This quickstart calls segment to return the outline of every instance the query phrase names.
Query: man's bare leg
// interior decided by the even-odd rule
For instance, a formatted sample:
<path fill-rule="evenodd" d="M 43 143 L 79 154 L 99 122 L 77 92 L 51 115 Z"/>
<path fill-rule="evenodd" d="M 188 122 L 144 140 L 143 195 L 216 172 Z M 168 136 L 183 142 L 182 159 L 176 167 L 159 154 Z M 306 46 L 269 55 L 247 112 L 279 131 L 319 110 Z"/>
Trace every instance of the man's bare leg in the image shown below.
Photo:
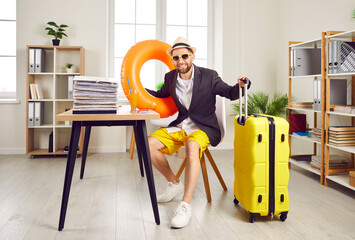
<path fill-rule="evenodd" d="M 165 177 L 168 182 L 177 183 L 179 180 L 176 176 L 172 171 L 168 162 L 164 155 L 160 150 L 164 148 L 166 146 L 155 137 L 149 136 L 148 139 L 151 158 L 152 165 Z"/>
<path fill-rule="evenodd" d="M 196 141 L 190 140 L 186 142 L 186 162 L 184 192 L 183 201 L 189 204 L 191 204 L 192 197 L 198 177 L 200 169 L 200 160 L 199 156 L 200 150 L 200 146 Z"/>

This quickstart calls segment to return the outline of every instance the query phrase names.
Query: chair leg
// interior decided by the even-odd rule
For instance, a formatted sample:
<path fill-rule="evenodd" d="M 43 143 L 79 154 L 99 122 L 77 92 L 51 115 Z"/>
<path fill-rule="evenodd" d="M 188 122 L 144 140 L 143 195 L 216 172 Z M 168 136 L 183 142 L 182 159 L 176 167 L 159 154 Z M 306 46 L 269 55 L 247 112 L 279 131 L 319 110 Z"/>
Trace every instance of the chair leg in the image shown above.
<path fill-rule="evenodd" d="M 179 169 L 176 174 L 176 177 L 179 178 L 180 178 L 181 175 L 183 171 L 186 166 L 186 158 L 184 158 L 182 163 L 179 168 Z"/>
<path fill-rule="evenodd" d="M 178 149 L 178 151 L 180 154 L 183 160 L 184 158 L 185 160 L 185 155 L 182 150 L 181 147 Z"/>
<path fill-rule="evenodd" d="M 206 148 L 205 153 L 211 165 L 217 176 L 217 177 L 219 180 L 224 190 L 226 191 L 227 189 L 226 185 L 220 173 L 210 152 L 208 149 L 209 148 Z"/>
<path fill-rule="evenodd" d="M 132 128 L 132 133 L 130 147 L 130 151 L 129 149 L 130 155 L 130 159 L 133 159 L 133 157 L 135 146 L 135 138 L 134 131 Z"/>
<path fill-rule="evenodd" d="M 205 158 L 203 153 L 202 156 L 202 157 L 200 161 L 202 174 L 204 182 L 205 189 L 206 193 L 207 201 L 210 202 L 211 202 L 211 196 L 209 184 L 207 172 Z"/>

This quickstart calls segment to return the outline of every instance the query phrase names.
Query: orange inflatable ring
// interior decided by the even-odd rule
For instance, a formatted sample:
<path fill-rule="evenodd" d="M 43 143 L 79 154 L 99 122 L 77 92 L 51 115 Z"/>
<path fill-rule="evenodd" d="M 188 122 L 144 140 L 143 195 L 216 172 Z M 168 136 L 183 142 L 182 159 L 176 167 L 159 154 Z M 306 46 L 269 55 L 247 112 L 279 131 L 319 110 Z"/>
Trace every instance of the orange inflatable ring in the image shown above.
<path fill-rule="evenodd" d="M 121 74 L 121 82 L 122 88 L 128 100 L 129 98 L 129 87 L 127 77 L 128 75 L 130 86 L 132 90 L 136 90 L 138 95 L 137 107 L 141 109 L 151 109 L 159 113 L 161 118 L 169 117 L 177 112 L 177 108 L 172 98 L 171 97 L 165 98 L 157 98 L 151 95 L 146 91 L 141 83 L 139 75 L 142 67 L 145 62 L 152 59 L 159 60 L 166 64 L 170 70 L 175 68 L 170 58 L 165 51 L 172 47 L 168 44 L 158 40 L 147 40 L 138 43 L 133 46 L 127 53 L 124 58 L 122 63 Z"/>

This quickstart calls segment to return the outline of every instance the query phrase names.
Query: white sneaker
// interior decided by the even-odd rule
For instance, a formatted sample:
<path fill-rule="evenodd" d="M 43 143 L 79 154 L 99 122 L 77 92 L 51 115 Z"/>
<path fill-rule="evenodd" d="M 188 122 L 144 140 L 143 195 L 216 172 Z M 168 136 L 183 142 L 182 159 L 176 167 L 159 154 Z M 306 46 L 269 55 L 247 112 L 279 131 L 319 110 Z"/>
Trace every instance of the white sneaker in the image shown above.
<path fill-rule="evenodd" d="M 189 222 L 191 218 L 191 209 L 192 209 L 190 205 L 183 201 L 181 201 L 176 209 L 175 209 L 173 217 L 171 221 L 171 225 L 169 225 L 173 228 L 182 228 L 186 226 Z"/>
<path fill-rule="evenodd" d="M 157 202 L 162 203 L 171 201 L 175 196 L 183 192 L 184 188 L 184 187 L 181 180 L 180 179 L 178 184 L 171 183 L 173 182 L 168 182 L 168 184 L 167 188 L 164 193 L 163 193 L 157 197 Z"/>

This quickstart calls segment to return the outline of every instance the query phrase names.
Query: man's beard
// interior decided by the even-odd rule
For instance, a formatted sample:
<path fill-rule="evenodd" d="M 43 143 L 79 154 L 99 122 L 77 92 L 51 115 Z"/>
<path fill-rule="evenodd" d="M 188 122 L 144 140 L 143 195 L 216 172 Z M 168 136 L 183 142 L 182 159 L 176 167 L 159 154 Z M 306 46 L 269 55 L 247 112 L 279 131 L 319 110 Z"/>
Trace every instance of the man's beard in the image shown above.
<path fill-rule="evenodd" d="M 185 74 L 190 71 L 190 70 L 192 66 L 192 63 L 191 65 L 187 65 L 187 66 L 186 70 L 184 70 L 177 68 L 178 72 L 181 74 Z"/>

